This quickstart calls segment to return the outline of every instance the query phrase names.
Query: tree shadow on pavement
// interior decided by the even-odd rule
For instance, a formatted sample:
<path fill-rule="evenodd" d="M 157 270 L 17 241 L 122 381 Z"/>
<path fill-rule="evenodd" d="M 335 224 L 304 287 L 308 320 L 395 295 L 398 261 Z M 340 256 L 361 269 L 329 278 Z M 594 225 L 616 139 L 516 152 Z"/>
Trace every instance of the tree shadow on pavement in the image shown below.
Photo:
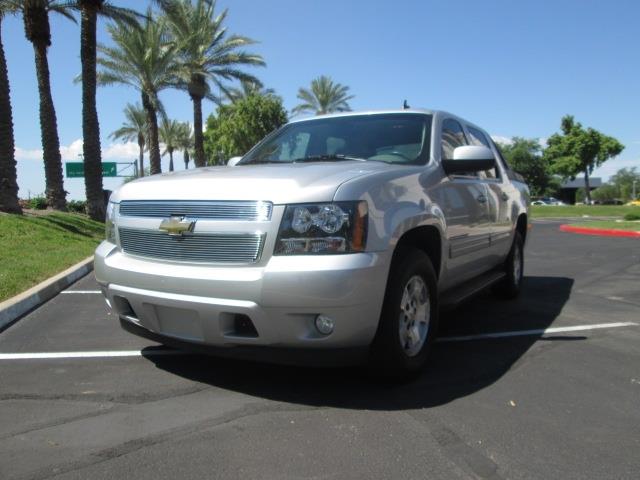
<path fill-rule="evenodd" d="M 435 344 L 427 367 L 424 372 L 410 381 L 399 384 L 384 383 L 370 376 L 361 368 L 299 368 L 248 362 L 195 355 L 176 356 L 150 355 L 146 357 L 159 368 L 190 380 L 241 393 L 271 400 L 313 406 L 328 406 L 341 408 L 381 410 L 415 409 L 441 405 L 483 389 L 500 379 L 510 369 L 517 368 L 516 364 L 536 341 L 541 340 L 541 334 L 503 338 L 466 341 L 439 342 Z M 544 329 L 550 326 L 558 316 L 569 299 L 574 279 L 559 277 L 526 277 L 522 294 L 517 300 L 503 301 L 497 299 L 489 293 L 484 293 L 453 311 L 442 314 L 439 338 L 495 332 Z M 545 340 L 576 340 L 582 337 L 546 335 Z"/>

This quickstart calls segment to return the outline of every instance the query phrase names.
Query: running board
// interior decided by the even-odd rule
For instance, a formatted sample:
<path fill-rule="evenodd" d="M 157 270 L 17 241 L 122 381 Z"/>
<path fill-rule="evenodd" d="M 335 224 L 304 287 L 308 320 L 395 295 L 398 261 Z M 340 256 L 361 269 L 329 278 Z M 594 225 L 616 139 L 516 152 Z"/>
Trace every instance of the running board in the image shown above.
<path fill-rule="evenodd" d="M 440 306 L 441 310 L 449 310 L 456 307 L 495 283 L 503 279 L 506 275 L 504 271 L 498 271 L 492 270 L 466 282 L 459 286 L 453 288 L 444 292 L 440 298 Z"/>

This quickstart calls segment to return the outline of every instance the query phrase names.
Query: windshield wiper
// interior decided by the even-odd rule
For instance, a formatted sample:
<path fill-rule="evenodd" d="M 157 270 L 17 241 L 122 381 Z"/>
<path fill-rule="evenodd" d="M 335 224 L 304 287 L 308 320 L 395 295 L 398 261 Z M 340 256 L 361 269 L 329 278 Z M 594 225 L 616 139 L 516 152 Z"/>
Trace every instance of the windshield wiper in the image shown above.
<path fill-rule="evenodd" d="M 324 155 L 312 155 L 295 159 L 291 162 L 294 163 L 310 162 L 327 161 L 360 161 L 364 162 L 366 159 L 356 157 L 352 157 L 341 154 L 326 154 Z"/>
<path fill-rule="evenodd" d="M 242 163 L 239 165 L 260 164 L 281 164 L 286 163 L 286 162 L 274 160 L 267 158 L 259 158 L 255 159 L 252 159 Z"/>

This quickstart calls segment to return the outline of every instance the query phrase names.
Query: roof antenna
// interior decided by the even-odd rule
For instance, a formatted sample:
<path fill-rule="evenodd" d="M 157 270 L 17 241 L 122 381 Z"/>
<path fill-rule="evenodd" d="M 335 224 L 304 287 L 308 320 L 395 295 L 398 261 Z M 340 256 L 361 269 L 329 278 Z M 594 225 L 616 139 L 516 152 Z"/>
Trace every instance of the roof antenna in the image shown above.
<path fill-rule="evenodd" d="M 404 110 L 412 108 L 408 105 L 406 98 L 403 103 L 403 108 Z"/>

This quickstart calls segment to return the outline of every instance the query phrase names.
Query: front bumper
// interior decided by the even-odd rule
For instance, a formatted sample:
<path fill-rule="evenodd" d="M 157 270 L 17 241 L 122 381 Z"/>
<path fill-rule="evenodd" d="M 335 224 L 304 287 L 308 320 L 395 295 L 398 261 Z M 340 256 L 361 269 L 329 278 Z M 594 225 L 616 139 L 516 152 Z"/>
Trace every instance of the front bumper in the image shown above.
<path fill-rule="evenodd" d="M 368 347 L 376 332 L 385 290 L 389 259 L 384 254 L 370 253 L 318 256 L 273 256 L 262 266 L 231 266 L 191 265 L 139 258 L 123 254 L 112 244 L 103 241 L 95 253 L 95 275 L 109 303 L 130 331 L 140 334 L 146 331 L 156 340 L 202 347 L 214 347 L 215 352 L 241 353 L 257 346 L 259 351 L 281 352 L 290 350 L 323 351 L 360 349 Z M 313 324 L 318 314 L 328 315 L 336 323 L 331 335 L 320 335 Z M 252 334 L 234 329 L 239 316 L 248 317 L 255 329 Z"/>

